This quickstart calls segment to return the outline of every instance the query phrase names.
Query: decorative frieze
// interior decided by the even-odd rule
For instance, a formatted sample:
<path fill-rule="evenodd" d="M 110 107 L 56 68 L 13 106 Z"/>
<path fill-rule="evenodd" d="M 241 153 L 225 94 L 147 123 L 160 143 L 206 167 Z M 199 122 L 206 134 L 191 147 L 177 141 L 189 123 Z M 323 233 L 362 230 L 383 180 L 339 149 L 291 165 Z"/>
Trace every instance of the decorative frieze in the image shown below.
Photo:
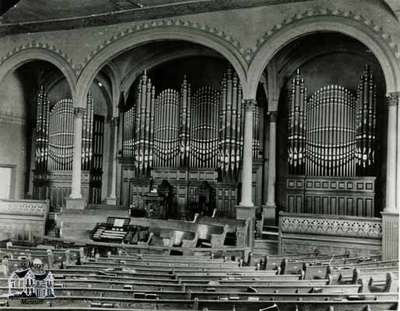
<path fill-rule="evenodd" d="M 250 62 L 254 57 L 262 46 L 264 46 L 271 37 L 283 29 L 289 26 L 289 27 L 293 28 L 295 23 L 309 19 L 322 16 L 329 17 L 338 17 L 350 19 L 359 23 L 369 28 L 383 39 L 389 46 L 396 58 L 400 59 L 400 51 L 398 46 L 391 36 L 380 26 L 376 24 L 373 20 L 367 18 L 361 15 L 348 10 L 321 8 L 320 10 L 316 9 L 310 9 L 306 11 L 297 13 L 294 15 L 285 19 L 279 23 L 276 24 L 262 36 L 257 41 L 256 46 L 253 47 L 246 50 L 246 61 Z"/>
<path fill-rule="evenodd" d="M 381 219 L 375 218 L 364 218 L 345 216 L 327 216 L 319 217 L 312 214 L 292 215 L 285 213 L 280 216 L 280 228 L 283 233 L 313 234 L 318 235 L 329 235 L 351 237 L 357 237 L 382 239 L 382 223 Z"/>
<path fill-rule="evenodd" d="M 7 215 L 20 215 L 27 216 L 46 217 L 48 210 L 48 201 L 19 200 L 0 200 L 0 214 Z"/>
<path fill-rule="evenodd" d="M 392 92 L 387 95 L 386 100 L 388 106 L 398 106 L 400 102 L 400 92 Z"/>

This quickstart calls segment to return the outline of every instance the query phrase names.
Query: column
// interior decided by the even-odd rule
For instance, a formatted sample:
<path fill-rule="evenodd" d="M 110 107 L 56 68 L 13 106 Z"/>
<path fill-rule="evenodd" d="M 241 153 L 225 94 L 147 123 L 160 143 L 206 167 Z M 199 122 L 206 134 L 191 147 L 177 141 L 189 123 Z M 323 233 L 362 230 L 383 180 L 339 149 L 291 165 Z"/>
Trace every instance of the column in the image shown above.
<path fill-rule="evenodd" d="M 74 128 L 73 151 L 72 176 L 72 180 L 71 191 L 70 197 L 66 201 L 66 209 L 84 209 L 85 203 L 82 197 L 81 188 L 81 167 L 82 145 L 82 130 L 83 116 L 85 112 L 85 109 L 76 107 L 74 110 Z"/>
<path fill-rule="evenodd" d="M 253 154 L 252 150 L 253 142 L 253 113 L 255 105 L 255 100 L 249 99 L 244 101 L 245 108 L 244 131 L 243 156 L 241 182 L 242 182 L 241 189 L 241 199 L 240 206 L 250 207 L 254 206 L 252 199 L 252 174 Z"/>
<path fill-rule="evenodd" d="M 111 164 L 112 162 L 111 171 L 111 178 L 110 191 L 108 196 L 106 200 L 106 203 L 110 205 L 116 205 L 117 203 L 116 191 L 117 175 L 117 167 L 118 137 L 118 117 L 114 117 L 111 121 L 111 133 L 112 137 L 111 141 L 112 149 L 110 155 L 111 153 Z"/>
<path fill-rule="evenodd" d="M 255 218 L 255 209 L 252 198 L 252 177 L 253 155 L 252 149 L 253 143 L 253 113 L 256 101 L 253 99 L 244 100 L 245 109 L 244 124 L 244 133 L 243 154 L 241 178 L 241 200 L 236 209 L 236 219 L 248 220 L 247 241 L 248 247 L 253 248 L 254 244 Z"/>
<path fill-rule="evenodd" d="M 400 163 L 398 162 L 399 154 L 399 139 L 398 131 L 400 130 L 399 117 L 399 112 L 400 92 L 393 93 L 390 93 L 387 98 L 388 113 L 387 152 L 386 190 L 385 207 L 382 213 L 382 252 L 383 260 L 391 260 L 398 259 L 399 243 L 398 235 L 399 233 L 399 217 L 398 204 L 400 187 L 399 180 L 399 167 Z"/>
<path fill-rule="evenodd" d="M 276 173 L 276 143 L 277 135 L 276 137 L 277 123 L 277 111 L 269 111 L 269 140 L 268 159 L 267 188 L 267 198 L 263 212 L 263 217 L 266 222 L 270 225 L 276 225 L 276 208 L 275 195 Z"/>

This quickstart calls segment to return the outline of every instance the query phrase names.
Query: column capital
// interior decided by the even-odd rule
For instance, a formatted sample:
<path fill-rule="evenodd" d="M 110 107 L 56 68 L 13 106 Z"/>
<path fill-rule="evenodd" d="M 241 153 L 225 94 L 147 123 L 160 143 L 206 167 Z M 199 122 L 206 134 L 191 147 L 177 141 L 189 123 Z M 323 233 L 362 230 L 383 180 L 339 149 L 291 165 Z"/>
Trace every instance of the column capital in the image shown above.
<path fill-rule="evenodd" d="M 77 118 L 82 118 L 83 116 L 86 112 L 86 108 L 80 107 L 74 107 L 74 116 L 79 117 Z"/>
<path fill-rule="evenodd" d="M 111 117 L 109 120 L 111 128 L 112 127 L 116 127 L 118 126 L 119 118 L 118 116 L 114 116 L 115 117 Z"/>
<path fill-rule="evenodd" d="M 400 101 L 400 92 L 391 92 L 386 95 L 387 103 L 388 107 L 393 106 L 398 106 Z"/>
<path fill-rule="evenodd" d="M 278 112 L 276 111 L 268 111 L 268 114 L 270 123 L 275 123 L 277 122 Z"/>
<path fill-rule="evenodd" d="M 256 99 L 244 99 L 243 102 L 245 111 L 254 111 L 255 107 L 257 102 L 256 103 Z"/>

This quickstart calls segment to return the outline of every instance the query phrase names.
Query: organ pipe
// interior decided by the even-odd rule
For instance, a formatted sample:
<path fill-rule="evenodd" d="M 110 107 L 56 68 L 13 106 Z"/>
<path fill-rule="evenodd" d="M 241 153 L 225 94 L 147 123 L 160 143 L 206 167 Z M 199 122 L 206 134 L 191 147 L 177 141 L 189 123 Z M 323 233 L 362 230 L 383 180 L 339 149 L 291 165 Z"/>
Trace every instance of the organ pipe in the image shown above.
<path fill-rule="evenodd" d="M 297 70 L 295 77 L 292 81 L 292 85 L 289 96 L 289 120 L 288 129 L 289 133 L 288 142 L 288 152 L 289 170 L 290 174 L 304 174 L 305 136 L 304 125 L 305 119 L 304 108 L 304 104 L 306 100 L 306 92 L 303 79 L 300 74 L 300 70 Z"/>
<path fill-rule="evenodd" d="M 356 97 L 350 91 L 339 85 L 329 85 L 317 90 L 307 101 L 307 92 L 304 86 L 304 81 L 298 69 L 292 80 L 289 97 L 288 136 L 288 161 L 290 174 L 318 176 L 362 176 L 373 175 L 375 150 L 376 112 L 376 88 L 370 68 L 366 66 L 359 82 Z"/>
<path fill-rule="evenodd" d="M 376 86 L 374 82 L 373 74 L 369 66 L 365 66 L 364 70 L 359 82 L 357 92 L 357 113 L 356 122 L 357 132 L 356 136 L 357 144 L 357 173 L 361 176 L 366 176 L 374 173 L 375 159 L 376 122 Z"/>
<path fill-rule="evenodd" d="M 36 97 L 36 124 L 35 133 L 36 131 L 35 140 L 36 145 L 35 156 L 35 168 L 38 173 L 40 172 L 42 173 L 47 171 L 48 155 L 48 134 L 49 126 L 48 128 L 49 107 L 49 103 L 46 90 L 42 84 Z"/>
<path fill-rule="evenodd" d="M 155 97 L 156 91 L 145 71 L 138 84 L 137 95 L 134 105 L 123 114 L 123 157 L 133 159 L 138 174 L 147 175 L 152 167 L 178 167 L 219 169 L 223 178 L 237 177 L 239 171 L 243 144 L 243 120 L 242 89 L 237 75 L 230 67 L 224 75 L 220 90 L 206 85 L 193 92 L 185 75 L 179 92 L 171 89 L 163 90 Z M 254 157 L 258 157 L 262 149 L 260 136 L 260 132 L 262 109 L 257 106 L 254 118 Z"/>

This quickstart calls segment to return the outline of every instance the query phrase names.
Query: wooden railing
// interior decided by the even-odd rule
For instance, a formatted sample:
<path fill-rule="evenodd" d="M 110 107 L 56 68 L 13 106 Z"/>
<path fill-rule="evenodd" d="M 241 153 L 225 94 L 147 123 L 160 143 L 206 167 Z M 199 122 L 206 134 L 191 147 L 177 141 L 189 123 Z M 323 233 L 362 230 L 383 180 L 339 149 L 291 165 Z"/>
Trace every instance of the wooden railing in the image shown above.
<path fill-rule="evenodd" d="M 45 224 L 49 209 L 49 205 L 48 201 L 26 200 L 0 200 L 0 239 L 4 240 L 8 239 L 13 240 L 37 241 L 42 239 L 45 233 Z"/>
<path fill-rule="evenodd" d="M 382 225 L 381 218 L 334 215 L 297 214 L 291 213 L 281 212 L 279 221 L 280 239 L 279 237 L 281 253 L 292 253 L 311 252 L 317 250 L 323 253 L 342 253 L 347 251 L 357 256 L 377 255 L 381 253 Z"/>

